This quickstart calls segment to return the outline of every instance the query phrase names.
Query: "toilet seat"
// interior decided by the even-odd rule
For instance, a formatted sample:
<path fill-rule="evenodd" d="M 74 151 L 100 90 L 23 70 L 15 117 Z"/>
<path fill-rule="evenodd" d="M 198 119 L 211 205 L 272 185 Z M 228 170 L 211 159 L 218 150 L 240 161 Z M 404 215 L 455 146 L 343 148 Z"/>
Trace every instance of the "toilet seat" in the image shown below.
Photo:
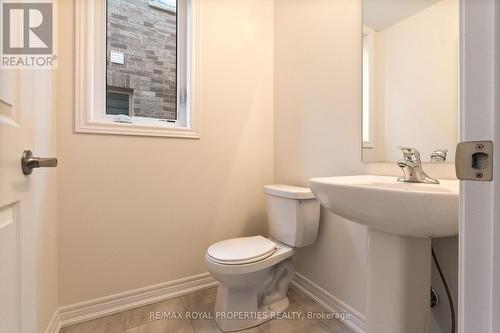
<path fill-rule="evenodd" d="M 273 239 L 269 240 L 274 242 L 277 246 L 275 251 L 271 255 L 259 260 L 244 264 L 226 264 L 215 262 L 208 253 L 208 250 L 205 257 L 206 258 L 205 263 L 208 270 L 212 273 L 235 275 L 244 274 L 267 269 L 292 256 L 293 254 L 293 248 L 285 244 L 279 242 Z"/>
<path fill-rule="evenodd" d="M 272 241 L 261 236 L 254 236 L 252 237 L 235 238 L 218 242 L 210 246 L 207 251 L 207 257 L 212 261 L 219 264 L 228 265 L 240 265 L 253 263 L 264 260 L 272 255 L 276 252 L 278 245 Z"/>

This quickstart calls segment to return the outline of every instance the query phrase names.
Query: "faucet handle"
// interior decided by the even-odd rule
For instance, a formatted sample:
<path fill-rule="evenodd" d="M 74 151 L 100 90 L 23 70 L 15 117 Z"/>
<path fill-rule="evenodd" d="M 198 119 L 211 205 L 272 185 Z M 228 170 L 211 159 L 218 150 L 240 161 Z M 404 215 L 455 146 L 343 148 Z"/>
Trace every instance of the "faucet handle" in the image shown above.
<path fill-rule="evenodd" d="M 410 147 L 398 146 L 399 149 L 402 150 L 404 157 L 405 160 L 419 163 L 420 161 L 420 154 L 418 150 L 414 148 Z"/>
<path fill-rule="evenodd" d="M 413 152 L 418 151 L 415 148 L 402 146 L 398 146 L 398 148 L 404 152 Z"/>
<path fill-rule="evenodd" d="M 440 150 L 435 150 L 431 155 L 431 162 L 435 163 L 444 162 L 445 162 L 447 158 L 448 150 L 446 149 L 438 149 Z"/>

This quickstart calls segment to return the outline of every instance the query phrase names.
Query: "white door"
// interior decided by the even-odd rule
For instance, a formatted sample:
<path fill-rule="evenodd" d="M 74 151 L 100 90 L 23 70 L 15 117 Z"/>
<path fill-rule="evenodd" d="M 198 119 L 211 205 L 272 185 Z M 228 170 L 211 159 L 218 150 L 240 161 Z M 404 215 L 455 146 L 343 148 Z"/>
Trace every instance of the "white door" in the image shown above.
<path fill-rule="evenodd" d="M 459 237 L 460 241 L 459 290 L 459 333 L 477 332 L 486 333 L 500 333 L 500 148 L 500 0 L 462 0 L 461 5 L 462 64 L 461 123 L 461 141 L 494 141 L 494 181 L 487 182 L 461 181 L 460 223 Z"/>
<path fill-rule="evenodd" d="M 32 145 L 34 135 L 31 131 L 33 120 L 24 116 L 21 120 L 20 103 L 20 72 L 12 71 L 0 71 L 0 190 L 0 296 L 0 332 L 19 332 L 21 319 L 20 315 L 21 285 L 21 221 L 24 217 L 21 213 L 21 206 L 29 202 L 29 183 L 20 170 L 20 156 L 24 148 Z"/>
<path fill-rule="evenodd" d="M 42 263 L 38 262 L 41 247 L 42 231 L 41 225 L 47 210 L 53 210 L 47 202 L 47 195 L 55 196 L 55 189 L 47 189 L 49 182 L 49 172 L 56 172 L 43 169 L 35 169 L 31 176 L 24 175 L 21 168 L 21 158 L 24 150 L 32 150 L 36 154 L 48 153 L 53 146 L 50 136 L 54 133 L 47 125 L 47 119 L 43 119 L 46 110 L 51 107 L 52 100 L 51 85 L 51 70 L 0 70 L 0 332 L 11 333 L 25 332 L 30 333 L 39 331 L 38 324 L 38 308 L 42 303 L 39 298 L 41 291 L 37 289 L 43 277 L 39 277 Z"/>

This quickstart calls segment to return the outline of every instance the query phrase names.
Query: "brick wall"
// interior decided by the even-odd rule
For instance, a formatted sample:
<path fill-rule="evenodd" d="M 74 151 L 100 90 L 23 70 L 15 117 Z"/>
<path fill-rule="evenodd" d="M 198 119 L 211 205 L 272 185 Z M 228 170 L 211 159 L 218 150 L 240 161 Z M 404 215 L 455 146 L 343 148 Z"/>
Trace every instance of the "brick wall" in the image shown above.
<path fill-rule="evenodd" d="M 176 14 L 165 10 L 150 6 L 148 0 L 108 0 L 107 47 L 107 82 L 108 88 L 133 92 L 133 111 L 130 115 L 164 119 L 176 119 Z M 110 62 L 110 51 L 124 53 L 124 65 Z"/>

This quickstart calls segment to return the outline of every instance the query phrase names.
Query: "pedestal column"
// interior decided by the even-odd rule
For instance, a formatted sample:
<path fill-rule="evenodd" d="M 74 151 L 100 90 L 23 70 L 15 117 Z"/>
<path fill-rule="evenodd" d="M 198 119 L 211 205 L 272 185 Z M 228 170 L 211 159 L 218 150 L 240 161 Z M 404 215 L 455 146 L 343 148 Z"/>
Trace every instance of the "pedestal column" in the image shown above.
<path fill-rule="evenodd" d="M 428 333 L 430 309 L 431 267 L 431 238 L 417 238 L 397 236 L 368 228 L 368 270 L 367 293 L 367 333 Z"/>

